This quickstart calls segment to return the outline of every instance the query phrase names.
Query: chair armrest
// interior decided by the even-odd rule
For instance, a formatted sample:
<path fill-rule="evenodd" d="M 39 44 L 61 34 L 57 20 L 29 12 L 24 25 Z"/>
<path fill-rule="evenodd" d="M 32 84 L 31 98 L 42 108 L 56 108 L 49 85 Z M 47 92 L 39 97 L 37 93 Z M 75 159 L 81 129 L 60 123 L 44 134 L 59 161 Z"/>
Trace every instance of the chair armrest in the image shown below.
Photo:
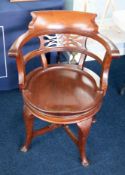
<path fill-rule="evenodd" d="M 114 43 L 108 38 L 101 34 L 97 35 L 106 42 L 109 48 L 108 50 L 110 53 L 112 57 L 112 58 L 116 58 L 120 56 L 119 50 L 118 49 Z M 110 52 L 109 50 L 110 48 Z"/>
<path fill-rule="evenodd" d="M 121 55 L 120 54 L 118 49 L 112 41 L 106 37 L 100 34 L 99 33 L 99 37 L 105 42 L 103 44 L 106 49 L 106 51 L 102 66 L 102 70 L 101 75 L 100 84 L 101 90 L 105 91 L 104 92 L 104 96 L 105 95 L 108 85 L 108 79 L 110 66 L 112 59 L 113 58 L 117 58 Z"/>
<path fill-rule="evenodd" d="M 29 32 L 25 32 L 25 33 L 18 37 L 12 45 L 9 50 L 8 55 L 11 57 L 18 57 L 19 53 L 20 55 L 20 50 L 25 43 L 30 39 L 30 33 Z"/>
<path fill-rule="evenodd" d="M 25 65 L 21 49 L 22 47 L 30 38 L 29 32 L 27 32 L 23 34 L 18 38 L 17 39 L 13 44 L 9 50 L 8 55 L 12 57 L 15 57 L 16 59 L 18 72 L 18 76 L 19 88 L 22 90 L 24 88 L 26 76 L 25 69 Z"/>

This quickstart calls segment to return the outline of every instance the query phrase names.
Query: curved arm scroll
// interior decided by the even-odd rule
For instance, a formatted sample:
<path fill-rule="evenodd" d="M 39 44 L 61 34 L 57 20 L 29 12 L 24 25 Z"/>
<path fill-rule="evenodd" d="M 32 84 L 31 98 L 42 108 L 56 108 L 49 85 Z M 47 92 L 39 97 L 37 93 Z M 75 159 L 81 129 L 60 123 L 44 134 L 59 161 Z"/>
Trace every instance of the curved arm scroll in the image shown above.
<path fill-rule="evenodd" d="M 16 58 L 18 73 L 19 89 L 20 87 L 21 91 L 24 87 L 25 81 L 25 74 L 26 76 L 25 69 L 25 65 L 23 57 L 21 50 L 21 49 L 26 42 L 30 39 L 30 34 L 31 33 L 27 32 L 23 34 L 13 43 L 13 44 L 9 50 L 8 55 L 12 57 L 15 57 Z"/>
<path fill-rule="evenodd" d="M 26 32 L 17 38 L 10 48 L 8 54 L 8 55 L 12 57 L 16 57 L 19 56 L 19 53 L 24 44 L 29 40 L 30 40 L 30 39 L 32 36 L 32 34 L 28 31 Z"/>
<path fill-rule="evenodd" d="M 118 49 L 112 41 L 106 37 L 100 34 L 98 34 L 99 38 L 100 39 L 104 41 L 104 43 L 103 44 L 106 49 L 106 51 L 104 59 L 102 66 L 102 70 L 101 74 L 100 85 L 101 90 L 105 91 L 104 92 L 104 96 L 105 95 L 108 85 L 108 80 L 110 65 L 113 58 L 117 58 L 121 55 L 120 54 Z"/>
<path fill-rule="evenodd" d="M 98 36 L 104 40 L 107 44 L 108 46 L 109 44 L 110 49 L 110 53 L 113 59 L 114 58 L 115 58 L 119 57 L 120 53 L 119 55 L 119 51 L 115 44 L 108 38 L 105 36 L 99 33 Z"/>

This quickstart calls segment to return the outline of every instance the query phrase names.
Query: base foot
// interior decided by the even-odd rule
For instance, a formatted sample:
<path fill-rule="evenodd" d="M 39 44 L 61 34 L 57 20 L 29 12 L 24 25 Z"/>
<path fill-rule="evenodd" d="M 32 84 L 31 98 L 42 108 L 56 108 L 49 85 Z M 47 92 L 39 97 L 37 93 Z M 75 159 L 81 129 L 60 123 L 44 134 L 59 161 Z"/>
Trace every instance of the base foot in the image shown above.
<path fill-rule="evenodd" d="M 81 162 L 84 167 L 90 166 L 89 165 L 89 164 L 88 160 L 84 160 Z"/>
<path fill-rule="evenodd" d="M 25 153 L 26 152 L 29 150 L 25 147 L 27 146 L 23 146 L 20 151 Z"/>

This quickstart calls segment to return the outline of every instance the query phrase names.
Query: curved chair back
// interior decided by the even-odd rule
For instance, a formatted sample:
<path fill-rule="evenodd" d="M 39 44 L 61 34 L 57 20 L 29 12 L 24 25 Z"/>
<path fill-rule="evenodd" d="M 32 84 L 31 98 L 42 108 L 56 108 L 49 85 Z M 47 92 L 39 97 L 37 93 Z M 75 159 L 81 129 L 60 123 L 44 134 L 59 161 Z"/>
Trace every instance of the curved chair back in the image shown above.
<path fill-rule="evenodd" d="M 101 66 L 101 72 L 99 77 L 93 73 L 93 74 L 96 78 L 97 83 L 101 90 L 105 93 L 107 88 L 108 82 L 108 74 L 111 61 L 113 56 L 118 56 L 118 50 L 111 41 L 101 36 L 98 31 L 98 27 L 95 22 L 96 14 L 71 11 L 37 11 L 31 13 L 32 17 L 32 21 L 30 23 L 28 27 L 28 31 L 18 38 L 11 48 L 9 52 L 9 56 L 15 56 L 17 59 L 17 65 L 19 73 L 19 82 L 21 90 L 24 86 L 26 77 L 25 64 L 30 60 L 36 56 L 40 54 L 42 63 L 44 69 L 48 67 L 47 60 L 45 54 L 49 52 L 67 52 L 72 53 L 71 52 L 75 53 L 76 52 L 80 53 L 79 60 L 78 58 L 77 63 L 80 69 L 84 69 L 85 61 L 88 56 L 96 60 Z M 37 38 L 38 37 L 40 42 L 38 49 L 31 51 L 25 55 L 22 54 L 22 48 L 27 42 L 33 38 Z M 94 46 L 94 43 L 100 46 L 104 49 L 103 56 L 96 55 L 97 50 L 101 48 L 97 47 L 94 51 L 91 51 L 87 48 L 88 42 Z M 92 73 L 91 71 L 86 69 L 90 73 Z"/>

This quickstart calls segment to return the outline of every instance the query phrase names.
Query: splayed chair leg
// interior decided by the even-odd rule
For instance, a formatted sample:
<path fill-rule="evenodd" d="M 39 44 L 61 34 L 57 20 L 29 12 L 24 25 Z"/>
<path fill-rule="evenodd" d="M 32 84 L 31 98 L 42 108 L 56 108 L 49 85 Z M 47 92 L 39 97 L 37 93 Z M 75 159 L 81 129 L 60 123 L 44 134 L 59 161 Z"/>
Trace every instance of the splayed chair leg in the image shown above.
<path fill-rule="evenodd" d="M 93 119 L 91 118 L 88 119 L 81 122 L 77 123 L 78 129 L 79 127 L 78 135 L 79 139 L 78 137 L 78 144 L 81 158 L 82 162 L 82 165 L 86 167 L 87 165 L 88 167 L 89 163 L 86 156 L 85 146 L 86 146 L 87 137 L 88 137 L 92 122 Z"/>
<path fill-rule="evenodd" d="M 32 140 L 33 136 L 33 128 L 34 116 L 29 113 L 26 109 L 25 107 L 24 111 L 24 115 L 23 113 L 25 125 L 26 131 L 26 137 L 25 142 L 22 148 L 21 149 L 22 152 L 27 152 Z"/>

